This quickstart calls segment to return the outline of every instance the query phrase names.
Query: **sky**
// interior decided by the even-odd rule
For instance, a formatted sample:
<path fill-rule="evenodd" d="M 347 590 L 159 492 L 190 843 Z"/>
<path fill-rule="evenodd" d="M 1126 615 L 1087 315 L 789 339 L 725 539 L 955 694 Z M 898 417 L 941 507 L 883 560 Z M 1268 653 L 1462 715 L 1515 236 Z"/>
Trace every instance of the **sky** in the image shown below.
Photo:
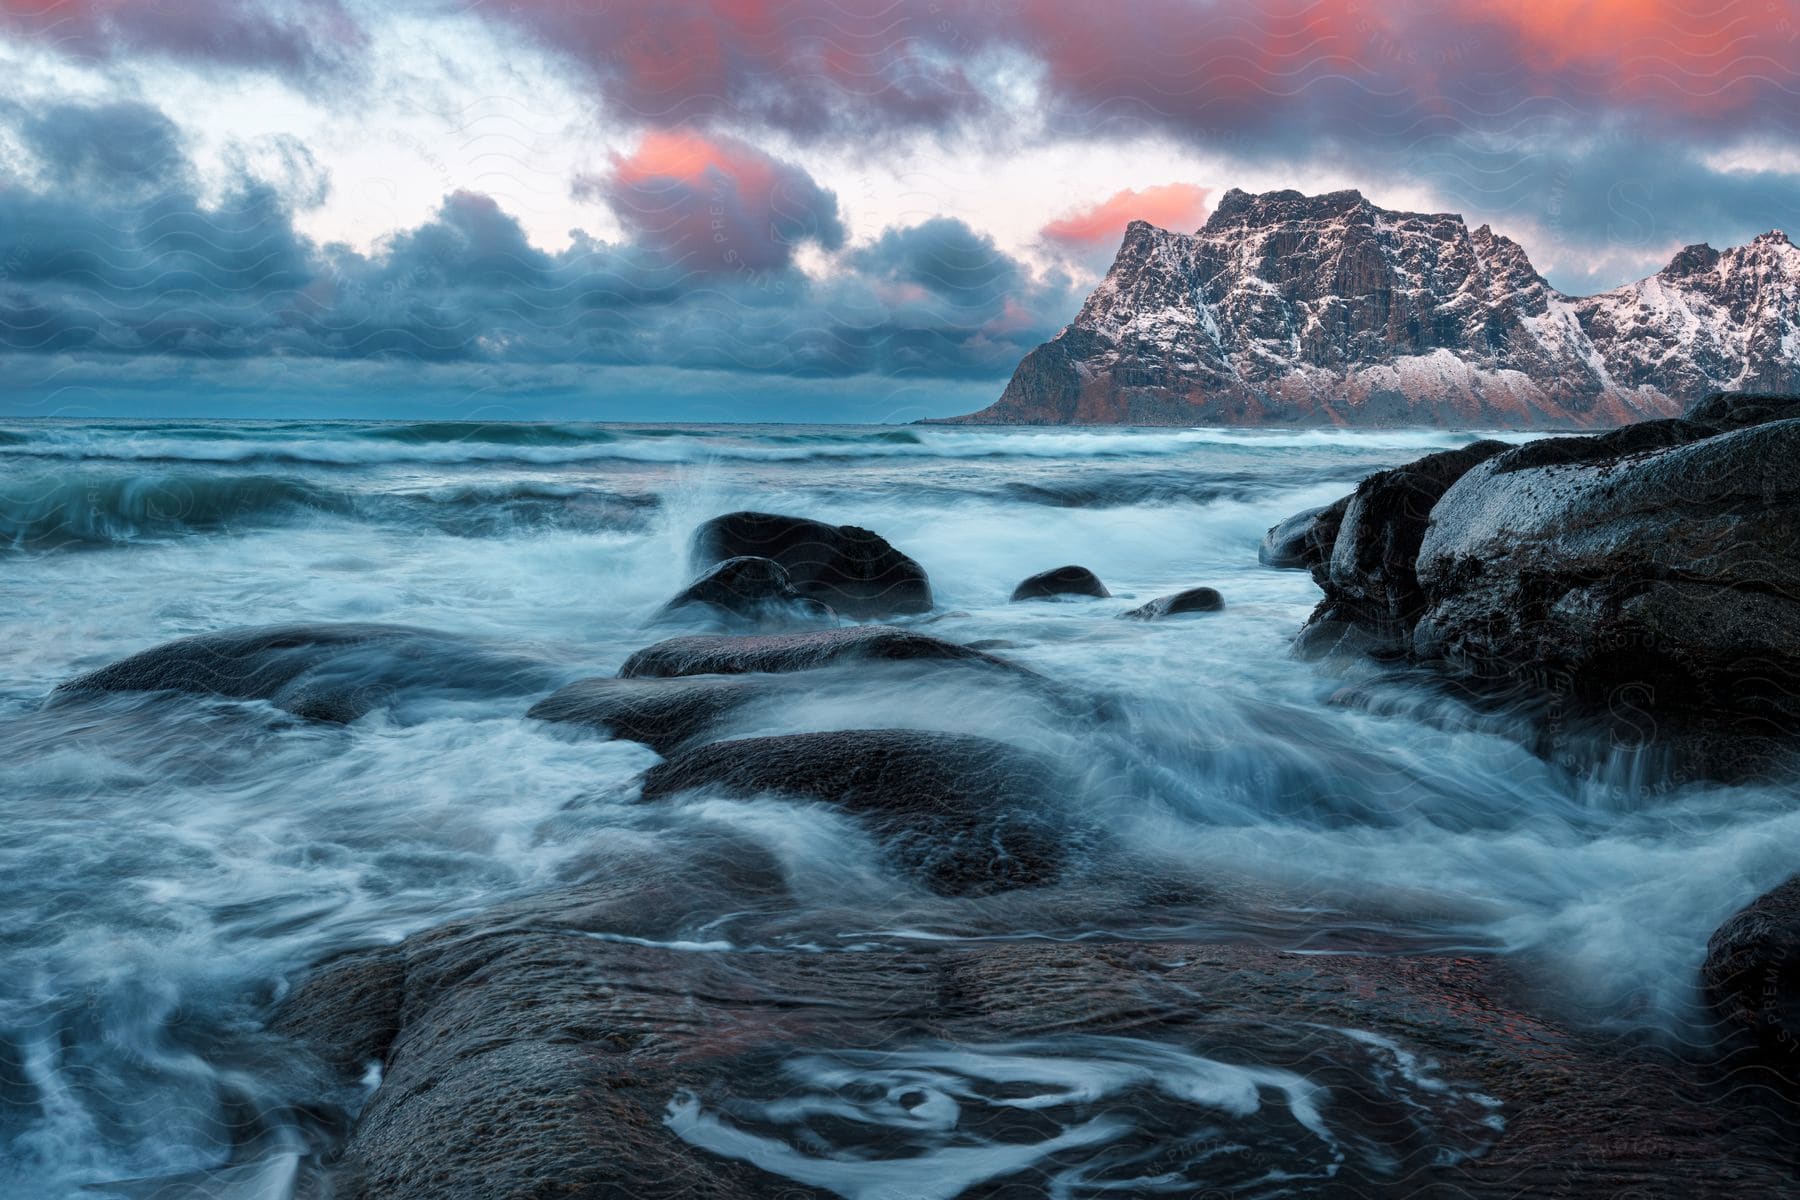
<path fill-rule="evenodd" d="M 1578 295 L 1648 276 L 1685 244 L 1735 245 L 1773 227 L 1800 234 L 1800 0 L 1112 0 L 632 0 L 0 0 L 0 413 L 13 416 L 331 416 L 679 421 L 898 421 L 970 411 L 993 401 L 1021 356 L 1071 320 L 1133 218 L 1192 231 L 1226 189 L 1358 190 L 1388 209 L 1457 212 L 1517 239 L 1552 285 Z"/>

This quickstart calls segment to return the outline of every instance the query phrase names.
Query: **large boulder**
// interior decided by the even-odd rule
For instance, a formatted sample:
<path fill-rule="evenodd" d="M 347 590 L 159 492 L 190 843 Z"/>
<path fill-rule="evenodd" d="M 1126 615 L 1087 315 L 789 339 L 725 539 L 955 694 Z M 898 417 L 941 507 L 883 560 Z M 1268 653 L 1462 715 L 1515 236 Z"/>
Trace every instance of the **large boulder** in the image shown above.
<path fill-rule="evenodd" d="M 835 620 L 835 612 L 827 605 L 800 592 L 787 569 L 773 559 L 754 556 L 738 556 L 716 563 L 664 606 L 663 615 L 673 615 L 698 608 L 741 619 L 758 622 L 787 619 Z"/>
<path fill-rule="evenodd" d="M 811 670 L 847 662 L 872 661 L 890 662 L 929 661 L 1003 670 L 1031 677 L 1035 673 L 990 654 L 917 632 L 886 626 L 856 626 L 799 633 L 739 636 L 700 635 L 668 639 L 632 654 L 621 667 L 621 678 L 668 677 L 709 674 L 778 673 Z"/>
<path fill-rule="evenodd" d="M 191 636 L 160 645 L 62 683 L 51 695 L 52 704 L 111 693 L 171 691 L 267 701 L 299 717 L 329 722 L 348 722 L 388 703 L 404 691 L 506 695 L 541 689 L 558 674 L 542 661 L 487 649 L 466 639 L 407 626 L 349 623 L 258 627 Z"/>
<path fill-rule="evenodd" d="M 1800 723 L 1800 470 L 1800 419 L 1786 419 L 1696 438 L 1668 426 L 1628 439 L 1629 429 L 1573 447 L 1533 444 L 1493 458 L 1465 474 L 1437 505 L 1416 559 L 1422 601 L 1408 647 L 1416 659 L 1440 662 L 1482 683 L 1532 690 L 1546 697 L 1562 726 L 1544 728 L 1554 744 L 1562 731 L 1576 738 L 1546 750 L 1587 756 L 1574 741 L 1627 748 L 1661 747 L 1673 771 L 1731 779 L 1766 771 L 1784 756 Z"/>
<path fill-rule="evenodd" d="M 1019 583 L 1010 597 L 1011 601 L 1042 599 L 1065 595 L 1073 595 L 1105 598 L 1112 594 L 1091 570 L 1078 565 L 1067 565 L 1030 576 Z"/>
<path fill-rule="evenodd" d="M 835 526 L 814 520 L 761 512 L 739 511 L 714 518 L 699 527 L 693 538 L 692 559 L 696 571 L 742 555 L 774 560 L 787 572 L 797 592 L 851 618 L 864 619 L 928 612 L 933 605 L 929 581 L 923 567 L 873 532 L 856 526 Z"/>
<path fill-rule="evenodd" d="M 921 873 L 934 890 L 960 895 L 1048 883 L 1055 877 L 1070 838 L 1067 822 L 1056 819 L 1058 797 L 1068 786 L 1042 761 L 1002 742 L 968 735 L 930 731 L 879 729 L 805 733 L 717 742 L 685 751 L 647 771 L 642 794 L 649 800 L 702 788 L 743 796 L 772 793 L 826 802 L 863 816 L 907 865 Z"/>
<path fill-rule="evenodd" d="M 1182 614 L 1221 611 L 1224 606 L 1223 598 L 1217 590 L 1210 587 L 1201 586 L 1157 598 L 1121 614 L 1125 619 L 1154 620 Z"/>
<path fill-rule="evenodd" d="M 1345 648 L 1386 657 L 1404 654 L 1423 601 L 1414 566 L 1434 506 L 1450 487 L 1473 467 L 1508 449 L 1498 441 L 1483 441 L 1441 453 L 1365 478 L 1345 502 L 1341 520 L 1331 544 L 1330 557 L 1314 575 L 1325 593 L 1296 645 L 1301 652 L 1316 655 Z"/>
<path fill-rule="evenodd" d="M 1800 876 L 1795 876 L 1754 900 L 1720 926 L 1709 941 L 1701 975 L 1707 1000 L 1729 1036 L 1749 1048 L 1757 1064 L 1772 1067 L 1791 1077 L 1800 1066 Z"/>

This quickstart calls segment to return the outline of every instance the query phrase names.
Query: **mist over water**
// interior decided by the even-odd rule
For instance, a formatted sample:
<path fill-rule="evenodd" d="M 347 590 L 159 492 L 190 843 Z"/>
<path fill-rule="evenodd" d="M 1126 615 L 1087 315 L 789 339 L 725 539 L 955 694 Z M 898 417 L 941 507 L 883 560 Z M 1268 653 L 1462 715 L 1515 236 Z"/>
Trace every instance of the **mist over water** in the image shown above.
<path fill-rule="evenodd" d="M 1531 756 L 1485 716 L 1424 684 L 1294 661 L 1286 647 L 1319 595 L 1306 574 L 1259 567 L 1256 542 L 1276 520 L 1344 494 L 1364 474 L 1474 439 L 1449 433 L 175 422 L 0 425 L 0 901 L 0 1196 L 147 1196 L 194 1172 L 208 1196 L 284 1196 L 362 1096 L 310 1067 L 262 1022 L 313 961 L 605 872 L 608 857 L 744 838 L 774 854 L 798 903 L 778 913 L 698 913 L 667 929 L 613 931 L 709 954 L 795 946 L 830 953 L 945 939 L 1210 936 L 1311 949 L 1453 949 L 1515 956 L 1565 1020 L 1679 1044 L 1695 1021 L 1694 977 L 1708 934 L 1726 914 L 1788 874 L 1800 845 L 1800 814 L 1783 788 L 1646 785 L 1628 770 L 1581 779 Z M 562 682 L 615 672 L 629 653 L 680 629 L 651 621 L 688 578 L 687 538 L 700 521 L 745 507 L 873 528 L 927 568 L 939 609 L 923 628 L 957 642 L 982 642 L 1101 705 L 1092 721 L 958 677 L 898 674 L 889 687 L 832 674 L 735 717 L 731 735 L 906 726 L 980 733 L 1043 752 L 1077 782 L 1043 803 L 1077 851 L 1066 881 L 1042 894 L 956 899 L 929 894 L 851 818 L 804 803 L 707 799 L 639 806 L 635 778 L 658 759 L 648 748 L 525 719 L 524 710 Z M 259 701 L 139 694 L 45 707 L 51 689 L 71 676 L 188 633 L 289 622 L 384 622 L 441 634 L 445 664 L 506 663 L 453 686 L 401 688 L 348 726 L 311 725 Z M 1249 1079 L 1239 1065 L 1097 1042 L 1065 1051 L 1118 1064 L 1118 1092 L 1189 1087 L 1185 1102 L 1247 1122 L 1260 1111 L 1321 1171 L 1342 1149 L 1328 1115 L 1312 1126 L 1299 1083 Z M 982 1110 L 1002 1068 L 1042 1086 L 1070 1139 L 1129 1141 L 1088 1098 L 1067 1095 L 1038 1046 L 922 1049 L 899 1082 L 944 1104 Z M 1094 569 L 1115 597 L 1010 606 L 1020 578 L 1068 562 Z M 1114 619 L 1143 600 L 1198 584 L 1222 591 L 1225 611 L 1159 623 Z M 866 1063 L 824 1056 L 790 1065 L 822 1106 Z M 729 1139 L 700 1099 L 678 1097 L 669 1118 L 697 1145 Z M 772 1136 L 789 1118 L 763 1095 L 751 1101 L 764 1141 L 735 1143 L 739 1157 L 781 1157 Z M 909 1107 L 923 1154 L 955 1162 L 962 1143 Z"/>

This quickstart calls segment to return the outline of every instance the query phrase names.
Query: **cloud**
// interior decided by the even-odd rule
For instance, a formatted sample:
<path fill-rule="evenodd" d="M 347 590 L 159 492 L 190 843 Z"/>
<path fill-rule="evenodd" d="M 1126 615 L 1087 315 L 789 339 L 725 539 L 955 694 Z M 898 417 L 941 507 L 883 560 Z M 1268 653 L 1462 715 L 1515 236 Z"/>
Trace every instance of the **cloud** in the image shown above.
<path fill-rule="evenodd" d="M 1045 239 L 1082 249 L 1114 248 L 1121 238 L 1125 227 L 1133 220 L 1141 219 L 1163 228 L 1191 232 L 1203 224 L 1208 211 L 1209 189 L 1188 183 L 1171 183 L 1137 190 L 1125 188 L 1097 204 L 1068 213 L 1045 225 L 1040 233 Z"/>
<path fill-rule="evenodd" d="M 835 195 L 817 184 L 803 169 L 772 157 L 736 139 L 684 130 L 655 130 L 646 134 L 632 154 L 615 157 L 609 177 L 577 181 L 577 195 L 603 198 L 643 244 L 658 248 L 673 262 L 697 272 L 760 271 L 787 267 L 797 246 L 808 241 L 828 250 L 840 248 L 846 238 Z"/>
<path fill-rule="evenodd" d="M 648 138 L 598 186 L 631 218 L 629 240 L 609 243 L 579 231 L 560 252 L 533 246 L 516 218 L 480 192 L 454 191 L 428 221 L 388 236 L 372 253 L 312 242 L 294 229 L 295 189 L 247 173 L 236 177 L 217 202 L 197 195 L 193 170 L 160 113 L 144 105 L 61 106 L 15 117 L 21 143 L 36 149 L 38 186 L 0 189 L 0 347 L 17 354 L 125 362 L 282 362 L 291 371 L 326 362 L 412 362 L 464 369 L 502 388 L 509 373 L 541 378 L 543 369 L 584 364 L 824 378 L 880 374 L 946 379 L 996 379 L 1065 318 L 1077 300 L 1063 275 L 1038 277 L 961 222 L 941 218 L 885 232 L 871 245 L 837 251 L 824 278 L 813 279 L 792 265 L 792 246 L 805 239 L 829 253 L 844 244 L 834 198 L 799 169 L 739 142 L 686 135 Z M 741 271 L 717 256 L 712 233 L 727 230 Z M 310 161 L 302 146 L 283 145 L 271 162 Z M 125 152 L 132 133 L 147 151 L 142 162 Z M 130 188 L 94 186 L 108 178 L 130 180 Z"/>
<path fill-rule="evenodd" d="M 143 55 L 207 64 L 269 71 L 303 84 L 343 72 L 357 61 L 368 44 L 366 34 L 338 0 L 182 0 L 178 3 L 145 3 L 140 0 L 0 0 L 0 32 L 34 39 L 75 58 L 108 61 Z"/>

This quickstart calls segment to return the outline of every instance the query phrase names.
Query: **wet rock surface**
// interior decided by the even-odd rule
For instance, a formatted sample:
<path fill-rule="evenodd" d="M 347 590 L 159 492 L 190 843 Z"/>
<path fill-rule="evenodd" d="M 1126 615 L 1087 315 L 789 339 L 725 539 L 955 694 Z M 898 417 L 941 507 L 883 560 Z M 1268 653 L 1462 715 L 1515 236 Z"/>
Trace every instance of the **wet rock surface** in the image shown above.
<path fill-rule="evenodd" d="M 1259 547 L 1258 558 L 1263 565 L 1281 569 L 1317 570 L 1329 562 L 1339 527 L 1351 497 L 1347 496 L 1332 504 L 1304 510 L 1289 517 L 1269 529 Z"/>
<path fill-rule="evenodd" d="M 1598 437 L 1549 439 L 1509 449 L 1487 442 L 1371 477 L 1352 496 L 1321 584 L 1327 594 L 1296 644 L 1302 652 L 1353 651 L 1439 665 L 1481 692 L 1532 712 L 1542 754 L 1578 766 L 1615 751 L 1652 754 L 1672 777 L 1748 778 L 1789 762 L 1800 717 L 1800 480 L 1790 466 L 1800 454 L 1800 420 L 1782 418 L 1796 408 L 1778 398 L 1716 396 L 1683 418 L 1631 427 Z"/>
<path fill-rule="evenodd" d="M 855 526 L 836 526 L 814 520 L 761 512 L 741 511 L 716 517 L 699 527 L 693 537 L 692 560 L 696 571 L 739 556 L 762 557 L 781 565 L 799 594 L 828 606 L 836 612 L 858 620 L 928 612 L 932 607 L 931 585 L 923 567 L 874 532 Z"/>
<path fill-rule="evenodd" d="M 817 732 L 716 742 L 678 754 L 645 774 L 643 796 L 653 801 L 700 788 L 743 797 L 769 793 L 824 802 L 865 817 L 898 857 L 939 891 L 954 894 L 1045 884 L 1055 879 L 1059 865 L 1082 838 L 1059 814 L 1059 798 L 1071 790 L 1047 763 L 1015 747 L 984 737 L 931 731 L 880 729 Z"/>
<path fill-rule="evenodd" d="M 1031 677 L 1030 671 L 993 655 L 921 633 L 887 626 L 861 626 L 802 633 L 736 637 L 705 635 L 667 639 L 629 656 L 619 672 L 623 678 L 666 677 L 706 674 L 778 673 L 811 670 L 836 664 L 861 661 L 929 661 L 1004 670 Z"/>
<path fill-rule="evenodd" d="M 335 1194 L 369 1200 L 514 1200 L 551 1194 L 602 1197 L 776 1197 L 1087 1194 L 1238 1189 L 1281 1170 L 1287 1196 L 1777 1196 L 1791 1187 L 1782 1124 L 1729 1089 L 1713 1090 L 1674 1060 L 1570 1031 L 1507 1002 L 1513 983 L 1499 960 L 1441 955 L 1298 955 L 1238 944 L 1148 941 L 943 943 L 846 951 L 685 949 L 683 929 L 723 879 L 740 909 L 780 907 L 782 888 L 769 863 L 725 854 L 681 874 L 617 868 L 610 881 L 530 900 L 322 971 L 281 1018 L 284 1028 L 330 1057 L 373 1049 L 382 1077 L 330 1171 Z"/>
<path fill-rule="evenodd" d="M 593 678 L 576 681 L 535 704 L 526 714 L 533 719 L 586 726 L 620 738 L 640 742 L 664 754 L 707 734 L 722 720 L 746 707 L 766 701 L 778 687 L 766 681 L 738 676 L 695 675 L 669 679 L 655 678 L 631 679 Z"/>
<path fill-rule="evenodd" d="M 521 656 L 490 651 L 463 639 L 407 626 L 349 623 L 258 627 L 197 635 L 165 643 L 67 681 L 54 689 L 51 704 L 111 693 L 172 691 L 269 702 L 297 716 L 327 722 L 350 722 L 407 691 L 503 694 L 540 688 L 556 674 L 543 663 Z"/>
<path fill-rule="evenodd" d="M 1743 1061 L 1775 1069 L 1790 1086 L 1800 1083 L 1800 876 L 1796 876 L 1752 901 L 1720 926 L 1709 941 L 1701 975 L 1707 998 L 1729 1038 L 1744 1052 Z"/>
<path fill-rule="evenodd" d="M 699 607 L 747 620 L 776 619 L 834 621 L 836 614 L 827 604 L 802 594 L 785 568 L 773 559 L 753 556 L 739 556 L 718 562 L 666 604 L 663 611 L 666 616 Z"/>
<path fill-rule="evenodd" d="M 1149 620 L 1161 619 L 1171 616 L 1192 613 L 1216 612 L 1224 608 L 1223 596 L 1215 589 L 1202 586 L 1154 599 L 1120 615 L 1126 619 Z"/>
<path fill-rule="evenodd" d="M 1335 650 L 1347 639 L 1354 648 L 1373 654 L 1403 654 L 1424 601 L 1414 567 L 1434 506 L 1454 482 L 1476 465 L 1506 450 L 1504 443 L 1485 441 L 1431 455 L 1408 465 L 1368 477 L 1348 496 L 1323 569 L 1314 573 L 1326 595 L 1310 619 L 1298 647 L 1308 654 Z"/>
<path fill-rule="evenodd" d="M 1086 596 L 1104 598 L 1112 594 L 1091 570 L 1077 565 L 1067 565 L 1030 576 L 1018 584 L 1011 596 L 1012 601 L 1044 599 L 1065 595 Z"/>

